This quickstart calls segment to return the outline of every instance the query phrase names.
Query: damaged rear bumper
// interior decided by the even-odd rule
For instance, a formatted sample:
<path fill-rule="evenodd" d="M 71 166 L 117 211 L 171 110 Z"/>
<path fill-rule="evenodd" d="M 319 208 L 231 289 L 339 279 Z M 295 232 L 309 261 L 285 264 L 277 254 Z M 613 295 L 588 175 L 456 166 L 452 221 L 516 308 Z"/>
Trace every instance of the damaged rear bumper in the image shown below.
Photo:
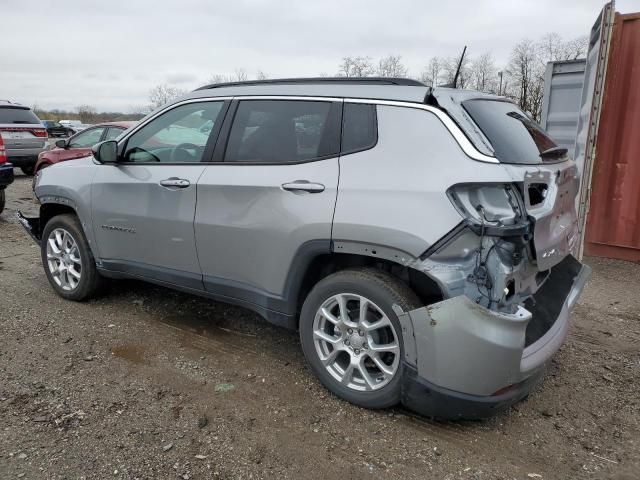
<path fill-rule="evenodd" d="M 540 379 L 549 360 L 562 344 L 568 332 L 570 311 L 577 301 L 592 270 L 569 255 L 562 262 L 552 269 L 550 276 L 531 301 L 512 314 L 497 312 L 479 305 L 462 295 L 407 312 L 398 311 L 405 345 L 403 403 L 408 407 L 425 415 L 443 418 L 480 418 L 490 416 L 524 398 Z"/>

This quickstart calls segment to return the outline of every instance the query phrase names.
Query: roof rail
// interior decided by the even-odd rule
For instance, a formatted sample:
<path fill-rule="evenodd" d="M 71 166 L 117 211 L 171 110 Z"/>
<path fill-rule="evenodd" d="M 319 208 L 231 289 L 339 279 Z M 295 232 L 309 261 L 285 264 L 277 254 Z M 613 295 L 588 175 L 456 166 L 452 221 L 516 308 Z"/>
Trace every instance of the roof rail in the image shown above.
<path fill-rule="evenodd" d="M 245 86 L 277 84 L 348 84 L 371 85 L 387 85 L 418 86 L 425 87 L 426 85 L 417 80 L 407 78 L 385 77 L 309 77 L 307 78 L 294 78 L 272 79 L 243 81 L 212 84 L 203 86 L 196 89 L 195 91 L 216 88 L 236 86 Z"/>

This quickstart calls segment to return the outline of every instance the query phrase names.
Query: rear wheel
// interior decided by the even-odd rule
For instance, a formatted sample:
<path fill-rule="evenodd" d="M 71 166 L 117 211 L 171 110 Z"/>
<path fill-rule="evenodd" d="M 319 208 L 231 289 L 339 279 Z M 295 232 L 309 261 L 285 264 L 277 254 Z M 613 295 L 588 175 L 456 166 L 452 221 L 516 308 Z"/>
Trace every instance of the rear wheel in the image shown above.
<path fill-rule="evenodd" d="M 93 256 L 83 232 L 79 221 L 75 215 L 63 214 L 54 217 L 47 222 L 42 235 L 41 248 L 41 256 L 45 272 L 50 283 L 58 295 L 66 299 L 80 301 L 91 297 L 101 285 L 102 279 L 97 270 Z"/>
<path fill-rule="evenodd" d="M 30 176 L 33 175 L 34 170 L 34 166 L 32 165 L 30 166 L 26 166 L 20 167 L 20 168 L 24 175 Z"/>
<path fill-rule="evenodd" d="M 401 390 L 402 362 L 404 348 L 399 320 L 391 307 L 396 304 L 406 311 L 421 305 L 416 295 L 398 279 L 384 272 L 372 269 L 349 269 L 330 275 L 317 284 L 304 302 L 300 319 L 300 335 L 304 354 L 312 369 L 324 386 L 341 398 L 358 405 L 369 408 L 384 408 L 399 403 Z"/>
<path fill-rule="evenodd" d="M 0 191 L 0 214 L 1 214 L 5 207 L 5 190 L 3 189 L 1 190 Z"/>

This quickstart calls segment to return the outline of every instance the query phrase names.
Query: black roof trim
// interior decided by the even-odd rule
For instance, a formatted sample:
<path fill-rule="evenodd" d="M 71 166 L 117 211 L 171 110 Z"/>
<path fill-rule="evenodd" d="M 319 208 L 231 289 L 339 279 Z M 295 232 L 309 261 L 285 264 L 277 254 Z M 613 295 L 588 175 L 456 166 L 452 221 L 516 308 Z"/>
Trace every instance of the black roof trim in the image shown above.
<path fill-rule="evenodd" d="M 309 77 L 307 78 L 292 78 L 276 79 L 256 80 L 222 83 L 206 85 L 198 88 L 194 91 L 225 87 L 240 86 L 267 85 L 272 84 L 276 85 L 285 84 L 348 84 L 371 85 L 385 85 L 416 86 L 425 87 L 426 85 L 419 81 L 407 78 L 383 77 Z"/>

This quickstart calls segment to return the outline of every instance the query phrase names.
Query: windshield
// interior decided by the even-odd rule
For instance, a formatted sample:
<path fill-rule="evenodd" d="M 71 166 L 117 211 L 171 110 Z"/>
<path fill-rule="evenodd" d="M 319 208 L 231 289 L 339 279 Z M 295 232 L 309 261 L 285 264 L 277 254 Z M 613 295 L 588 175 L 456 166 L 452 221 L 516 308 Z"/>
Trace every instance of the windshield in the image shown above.
<path fill-rule="evenodd" d="M 566 160 L 567 150 L 557 145 L 546 133 L 543 129 L 514 104 L 506 101 L 475 99 L 466 101 L 461 104 L 491 143 L 495 151 L 495 156 L 501 163 L 522 164 L 535 164 Z"/>
<path fill-rule="evenodd" d="M 40 120 L 35 115 L 31 110 L 23 108 L 5 107 L 0 107 L 0 124 L 41 124 Z"/>

